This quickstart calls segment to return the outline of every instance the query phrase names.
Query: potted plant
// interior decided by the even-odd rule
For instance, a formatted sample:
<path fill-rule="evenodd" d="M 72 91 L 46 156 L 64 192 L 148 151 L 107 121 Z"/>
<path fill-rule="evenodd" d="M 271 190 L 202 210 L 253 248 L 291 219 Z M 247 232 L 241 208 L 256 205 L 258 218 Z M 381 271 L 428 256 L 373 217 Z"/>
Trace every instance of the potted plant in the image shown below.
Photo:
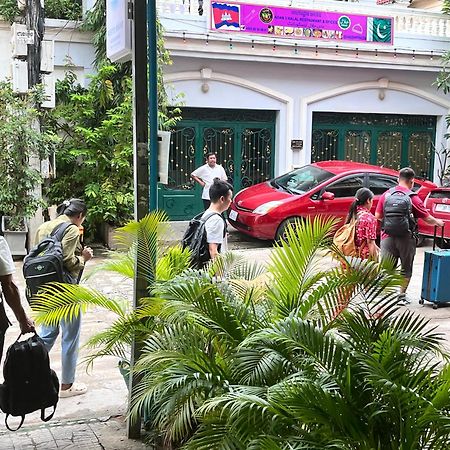
<path fill-rule="evenodd" d="M 2 178 L 0 185 L 0 209 L 2 216 L 1 225 L 2 231 L 14 255 L 26 255 L 27 220 L 34 216 L 42 201 L 36 190 L 41 184 L 40 162 L 51 153 L 58 138 L 54 133 L 40 129 L 39 121 L 41 113 L 36 106 L 43 101 L 43 91 L 41 86 L 35 87 L 26 94 L 18 94 L 14 92 L 9 82 L 0 82 L 0 171 Z"/>

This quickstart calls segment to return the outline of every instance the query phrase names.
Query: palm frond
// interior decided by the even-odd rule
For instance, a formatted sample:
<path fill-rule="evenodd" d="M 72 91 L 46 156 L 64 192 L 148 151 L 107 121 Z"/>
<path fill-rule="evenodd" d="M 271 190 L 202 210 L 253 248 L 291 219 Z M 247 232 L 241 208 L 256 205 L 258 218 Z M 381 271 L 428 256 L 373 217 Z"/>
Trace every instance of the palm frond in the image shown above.
<path fill-rule="evenodd" d="M 248 260 L 244 255 L 233 252 L 228 252 L 217 255 L 219 256 L 210 262 L 206 269 L 211 276 L 219 275 L 221 279 L 234 280 L 244 280 L 248 281 L 253 280 L 263 275 L 266 271 L 265 267 L 255 262 L 248 261 Z"/>
<path fill-rule="evenodd" d="M 269 291 L 269 296 L 274 302 L 282 317 L 287 315 L 301 303 L 303 295 L 320 280 L 325 276 L 324 260 L 334 227 L 335 221 L 318 216 L 312 220 L 305 220 L 297 223 L 287 229 L 286 240 L 276 247 L 272 253 L 268 271 L 273 275 L 273 284 Z"/>
<path fill-rule="evenodd" d="M 106 329 L 94 335 L 83 346 L 91 351 L 84 359 L 84 360 L 90 368 L 96 359 L 106 356 L 114 356 L 122 360 L 130 361 L 130 349 L 134 339 L 141 340 L 145 339 L 153 332 L 154 326 L 154 321 L 150 320 L 142 320 L 136 313 L 132 312 L 128 314 L 121 316 L 117 319 Z"/>
<path fill-rule="evenodd" d="M 31 306 L 33 313 L 33 318 L 37 324 L 56 325 L 62 320 L 69 321 L 82 312 L 85 312 L 89 306 L 97 306 L 110 311 L 120 316 L 125 314 L 128 306 L 126 301 L 122 300 L 115 300 L 109 298 L 97 290 L 78 285 L 59 283 L 49 283 L 43 287 L 31 301 Z"/>
<path fill-rule="evenodd" d="M 138 263 L 136 269 L 139 275 L 148 282 L 152 282 L 156 276 L 156 263 L 158 259 L 160 248 L 158 244 L 162 242 L 164 234 L 168 229 L 167 216 L 165 212 L 161 211 L 154 211 L 147 215 L 139 221 L 132 221 L 117 230 L 115 236 L 119 247 L 131 252 L 135 261 Z"/>
<path fill-rule="evenodd" d="M 133 255 L 129 252 L 124 253 L 122 252 L 117 251 L 113 252 L 108 252 L 108 259 L 102 264 L 98 265 L 92 270 L 87 274 L 83 276 L 83 280 L 87 280 L 98 274 L 100 272 L 105 272 L 103 271 L 112 272 L 121 275 L 125 278 L 130 279 L 134 279 L 135 269 L 135 261 Z"/>

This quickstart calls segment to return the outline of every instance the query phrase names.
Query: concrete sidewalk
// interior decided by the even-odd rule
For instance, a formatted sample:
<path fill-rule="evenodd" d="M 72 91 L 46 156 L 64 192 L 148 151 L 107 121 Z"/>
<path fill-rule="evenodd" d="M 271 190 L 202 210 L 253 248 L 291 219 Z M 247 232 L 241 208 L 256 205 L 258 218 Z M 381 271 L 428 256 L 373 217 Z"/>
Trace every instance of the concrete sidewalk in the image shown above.
<path fill-rule="evenodd" d="M 27 415 L 24 426 L 20 431 L 13 433 L 0 426 L 0 450 L 19 449 L 37 449 L 41 450 L 64 449 L 81 449 L 131 450 L 145 448 L 144 444 L 126 438 L 125 416 L 127 404 L 127 388 L 117 366 L 117 359 L 108 357 L 96 360 L 92 369 L 87 373 L 85 364 L 80 364 L 77 371 L 77 380 L 86 383 L 89 387 L 88 393 L 82 396 L 60 399 L 55 416 L 47 425 L 41 422 L 38 413 Z M 431 304 L 419 305 L 424 250 L 430 247 L 418 248 L 409 294 L 414 303 L 407 307 L 430 319 L 433 325 L 439 325 L 439 330 L 450 340 L 450 307 L 443 307 L 433 311 Z M 250 260 L 265 263 L 269 261 L 272 248 L 271 244 L 246 238 L 231 229 L 229 247 Z M 132 300 L 132 283 L 115 274 L 100 272 L 89 279 L 86 284 L 100 290 L 109 296 Z M 115 315 L 100 309 L 90 309 L 83 318 L 81 340 L 83 345 L 94 334 L 104 329 L 114 321 Z M 58 340 L 50 355 L 53 368 L 60 374 L 60 343 Z M 5 348 L 17 338 L 18 328 L 16 323 L 7 332 Z M 91 270 L 106 260 L 104 254 L 99 254 L 88 264 L 87 271 Z M 18 260 L 16 277 L 22 293 L 24 285 L 21 273 L 21 262 Z M 82 349 L 80 360 L 89 353 L 86 349 Z M 4 419 L 4 415 L 0 413 L 0 424 Z"/>

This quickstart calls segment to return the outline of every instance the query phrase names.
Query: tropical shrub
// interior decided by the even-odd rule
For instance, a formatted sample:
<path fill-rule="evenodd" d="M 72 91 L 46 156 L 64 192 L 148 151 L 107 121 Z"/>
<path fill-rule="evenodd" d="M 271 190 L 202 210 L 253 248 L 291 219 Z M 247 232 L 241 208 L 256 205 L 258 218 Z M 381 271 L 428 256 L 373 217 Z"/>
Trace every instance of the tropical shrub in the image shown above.
<path fill-rule="evenodd" d="M 10 223 L 11 229 L 16 229 L 23 219 L 32 217 L 41 204 L 41 200 L 36 196 L 35 188 L 41 184 L 40 161 L 53 152 L 58 141 L 58 137 L 51 131 L 44 129 L 40 130 L 38 126 L 42 115 L 36 106 L 44 99 L 42 87 L 37 86 L 23 96 L 13 92 L 11 82 L 0 82 L 0 172 L 2 176 L 2 182 L 0 186 L 0 210 L 6 215 L 11 217 Z"/>
<path fill-rule="evenodd" d="M 445 449 L 450 439 L 450 373 L 440 336 L 426 320 L 396 306 L 396 290 L 403 280 L 389 262 L 355 262 L 346 267 L 332 263 L 326 258 L 334 228 L 333 221 L 318 218 L 295 226 L 287 232 L 286 241 L 275 248 L 267 269 L 232 255 L 225 255 L 203 271 L 176 270 L 170 279 L 154 283 L 149 296 L 137 310 L 123 317 L 107 331 L 90 341 L 97 347 L 97 355 L 117 354 L 115 346 L 119 341 L 125 351 L 128 338 L 134 336 L 143 346 L 142 354 L 134 369 L 141 379 L 132 395 L 131 414 L 147 413 L 151 427 L 169 447 L 192 449 Z M 45 301 L 53 301 L 49 292 L 39 298 L 40 321 L 61 317 L 61 310 L 49 308 Z M 77 296 L 60 295 L 59 302 L 78 303 Z"/>
<path fill-rule="evenodd" d="M 46 121 L 47 126 L 57 131 L 62 138 L 56 157 L 57 171 L 57 178 L 53 179 L 46 192 L 49 202 L 58 204 L 69 196 L 83 198 L 86 202 L 89 213 L 89 225 L 95 228 L 106 222 L 119 226 L 123 225 L 132 218 L 134 197 L 133 192 L 132 100 L 131 77 L 123 78 L 121 91 L 117 94 L 111 80 L 117 69 L 113 66 L 103 66 L 91 80 L 87 88 L 82 88 L 78 83 L 75 75 L 68 70 L 65 78 L 57 84 L 57 93 L 58 103 L 55 109 L 47 114 Z"/>
<path fill-rule="evenodd" d="M 81 20 L 82 14 L 82 0 L 45 0 L 45 17 L 50 18 L 72 20 Z M 17 0 L 2 0 L 0 7 L 0 14 L 6 21 L 13 22 L 16 17 L 20 16 L 21 12 L 19 9 Z"/>

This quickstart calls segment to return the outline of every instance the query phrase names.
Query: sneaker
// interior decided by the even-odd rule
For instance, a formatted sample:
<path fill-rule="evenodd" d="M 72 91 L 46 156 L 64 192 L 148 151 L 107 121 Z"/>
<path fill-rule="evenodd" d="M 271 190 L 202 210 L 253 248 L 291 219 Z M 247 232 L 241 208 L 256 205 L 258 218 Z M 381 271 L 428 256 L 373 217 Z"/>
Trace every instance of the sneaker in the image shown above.
<path fill-rule="evenodd" d="M 71 397 L 84 394 L 87 392 L 87 386 L 83 383 L 73 383 L 71 387 L 68 389 L 64 390 L 60 390 L 59 395 L 60 398 L 64 398 Z"/>
<path fill-rule="evenodd" d="M 408 297 L 407 297 L 405 293 L 400 293 L 397 298 L 398 300 L 397 304 L 400 306 L 405 306 L 410 304 L 411 303 L 411 299 Z"/>

